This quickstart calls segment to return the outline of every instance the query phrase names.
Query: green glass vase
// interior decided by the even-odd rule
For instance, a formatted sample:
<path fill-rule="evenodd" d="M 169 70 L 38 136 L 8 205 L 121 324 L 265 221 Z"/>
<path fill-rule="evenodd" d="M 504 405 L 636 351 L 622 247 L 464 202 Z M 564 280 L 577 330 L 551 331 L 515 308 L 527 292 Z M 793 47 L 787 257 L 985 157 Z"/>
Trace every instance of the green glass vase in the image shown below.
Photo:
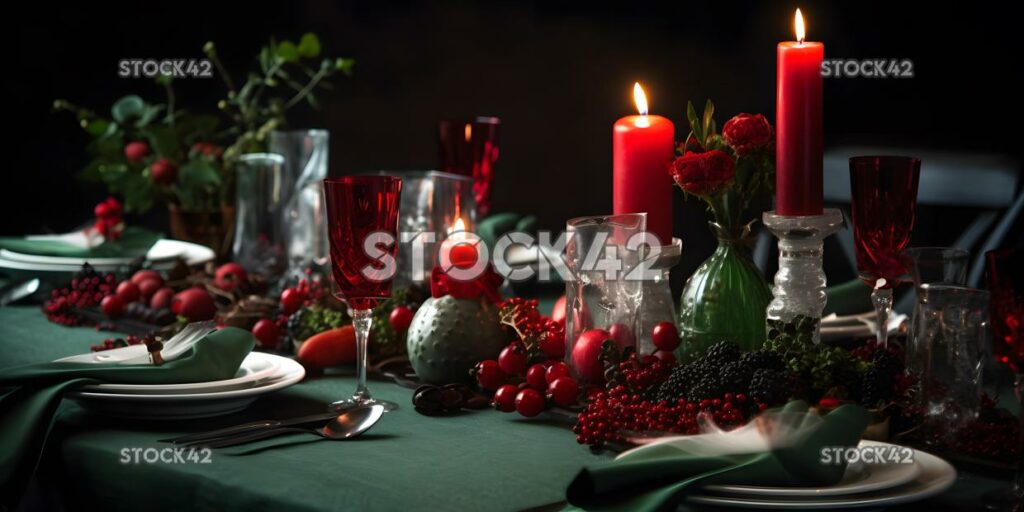
<path fill-rule="evenodd" d="M 752 260 L 750 247 L 745 243 L 749 236 L 749 229 L 744 228 L 739 234 L 712 221 L 710 225 L 718 240 L 718 245 L 714 253 L 698 267 L 688 280 L 682 292 L 680 303 L 679 327 L 681 342 L 678 355 L 684 360 L 691 359 L 695 353 L 701 352 L 716 342 L 725 340 L 735 342 L 744 350 L 755 350 L 761 347 L 765 340 L 765 327 L 766 309 L 772 298 L 768 284 Z"/>

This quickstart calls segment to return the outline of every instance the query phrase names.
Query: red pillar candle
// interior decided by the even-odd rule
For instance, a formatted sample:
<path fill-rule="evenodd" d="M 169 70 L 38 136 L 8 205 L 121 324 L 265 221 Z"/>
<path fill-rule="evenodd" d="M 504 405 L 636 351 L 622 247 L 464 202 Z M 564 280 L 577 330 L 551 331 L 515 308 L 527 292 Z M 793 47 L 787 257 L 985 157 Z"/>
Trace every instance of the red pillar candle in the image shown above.
<path fill-rule="evenodd" d="M 634 87 L 634 97 L 640 114 L 621 118 L 613 126 L 613 214 L 647 213 L 647 231 L 658 237 L 663 245 L 670 245 L 672 237 L 672 181 L 667 168 L 674 155 L 674 124 L 662 116 L 648 115 L 647 100 L 638 82 Z"/>
<path fill-rule="evenodd" d="M 776 213 L 783 216 L 809 216 L 822 214 L 822 164 L 823 160 L 822 99 L 823 80 L 820 72 L 825 49 L 822 43 L 804 41 L 804 26 L 802 16 L 798 8 L 796 15 L 797 42 L 779 42 L 777 50 L 776 197 Z"/>

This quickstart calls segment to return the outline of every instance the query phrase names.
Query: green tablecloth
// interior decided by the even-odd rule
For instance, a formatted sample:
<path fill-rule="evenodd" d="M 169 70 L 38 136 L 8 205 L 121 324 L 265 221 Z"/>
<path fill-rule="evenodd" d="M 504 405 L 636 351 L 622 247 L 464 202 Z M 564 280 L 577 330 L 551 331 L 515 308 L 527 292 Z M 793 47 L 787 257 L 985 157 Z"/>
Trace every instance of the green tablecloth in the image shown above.
<path fill-rule="evenodd" d="M 599 459 L 574 441 L 574 436 L 564 425 L 485 410 L 452 417 L 434 418 L 417 415 L 410 405 L 411 391 L 389 383 L 370 382 L 373 394 L 401 403 L 401 410 L 387 414 L 371 432 L 352 442 L 332 442 L 297 436 L 214 452 L 209 464 L 122 464 L 125 449 L 167 446 L 156 439 L 256 419 L 320 412 L 326 402 L 351 394 L 355 381 L 346 377 L 316 378 L 258 400 L 248 411 L 219 418 L 189 422 L 149 422 L 118 420 L 93 415 L 66 401 L 57 422 L 32 499 L 32 505 L 47 506 L 63 503 L 67 509 L 244 511 L 263 510 L 523 510 L 560 502 L 567 485 L 581 467 Z M 85 351 L 110 334 L 86 328 L 66 328 L 48 323 L 35 307 L 0 308 L 0 367 L 48 360 Z M 964 472 L 956 486 L 944 495 L 906 509 L 976 510 L 980 494 L 1006 484 Z"/>

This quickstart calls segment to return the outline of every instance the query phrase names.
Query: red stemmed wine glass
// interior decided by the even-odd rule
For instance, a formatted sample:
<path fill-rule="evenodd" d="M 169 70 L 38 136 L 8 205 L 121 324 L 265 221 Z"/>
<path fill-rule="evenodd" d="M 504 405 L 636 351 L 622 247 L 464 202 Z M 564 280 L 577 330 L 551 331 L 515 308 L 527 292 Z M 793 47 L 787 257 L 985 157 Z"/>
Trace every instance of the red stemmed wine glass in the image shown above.
<path fill-rule="evenodd" d="M 367 389 L 366 382 L 368 337 L 372 322 L 371 311 L 377 304 L 391 295 L 391 287 L 396 267 L 395 258 L 397 249 L 399 204 L 402 180 L 392 176 L 348 176 L 337 178 L 328 178 L 323 181 L 326 201 L 328 228 L 333 275 L 336 285 L 335 296 L 348 306 L 355 330 L 357 351 L 357 389 L 352 398 L 332 403 L 336 410 L 379 404 L 390 410 L 397 409 L 397 404 L 372 398 Z"/>
<path fill-rule="evenodd" d="M 1018 417 L 1020 421 L 1021 442 L 1018 446 L 1018 450 L 1024 450 L 1024 250 L 1009 248 L 986 252 L 986 274 L 990 295 L 990 319 L 993 336 L 993 353 L 997 362 L 1008 366 L 1015 374 L 1014 390 L 1018 401 Z M 1018 466 L 1013 487 L 992 500 L 994 505 L 1005 505 L 1004 509 L 1010 509 L 1015 505 L 1019 507 L 1024 503 L 1024 453 L 1018 453 Z"/>
<path fill-rule="evenodd" d="M 877 340 L 879 345 L 885 346 L 887 341 L 887 326 L 892 307 L 893 289 L 906 279 L 907 272 L 902 254 L 909 243 L 915 219 L 915 210 L 921 163 L 919 158 L 892 156 L 862 156 L 849 159 L 852 200 L 851 211 L 854 230 L 856 261 L 860 278 L 873 288 L 872 299 L 877 318 Z"/>

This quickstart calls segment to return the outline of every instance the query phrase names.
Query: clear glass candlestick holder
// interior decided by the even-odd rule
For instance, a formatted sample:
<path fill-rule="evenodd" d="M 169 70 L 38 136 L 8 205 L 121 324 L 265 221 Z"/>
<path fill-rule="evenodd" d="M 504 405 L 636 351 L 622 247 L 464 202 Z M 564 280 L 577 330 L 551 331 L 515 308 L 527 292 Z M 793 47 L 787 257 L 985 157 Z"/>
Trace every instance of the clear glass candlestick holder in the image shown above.
<path fill-rule="evenodd" d="M 838 209 L 824 209 L 822 215 L 810 216 L 781 216 L 772 211 L 763 213 L 763 223 L 778 238 L 779 268 L 774 278 L 773 299 L 766 310 L 766 318 L 770 325 L 777 322 L 790 323 L 802 318 L 806 319 L 802 325 L 810 325 L 814 327 L 810 337 L 814 344 L 820 343 L 820 319 L 827 301 L 825 289 L 827 283 L 822 264 L 824 238 L 838 231 L 844 225 L 842 216 Z"/>

